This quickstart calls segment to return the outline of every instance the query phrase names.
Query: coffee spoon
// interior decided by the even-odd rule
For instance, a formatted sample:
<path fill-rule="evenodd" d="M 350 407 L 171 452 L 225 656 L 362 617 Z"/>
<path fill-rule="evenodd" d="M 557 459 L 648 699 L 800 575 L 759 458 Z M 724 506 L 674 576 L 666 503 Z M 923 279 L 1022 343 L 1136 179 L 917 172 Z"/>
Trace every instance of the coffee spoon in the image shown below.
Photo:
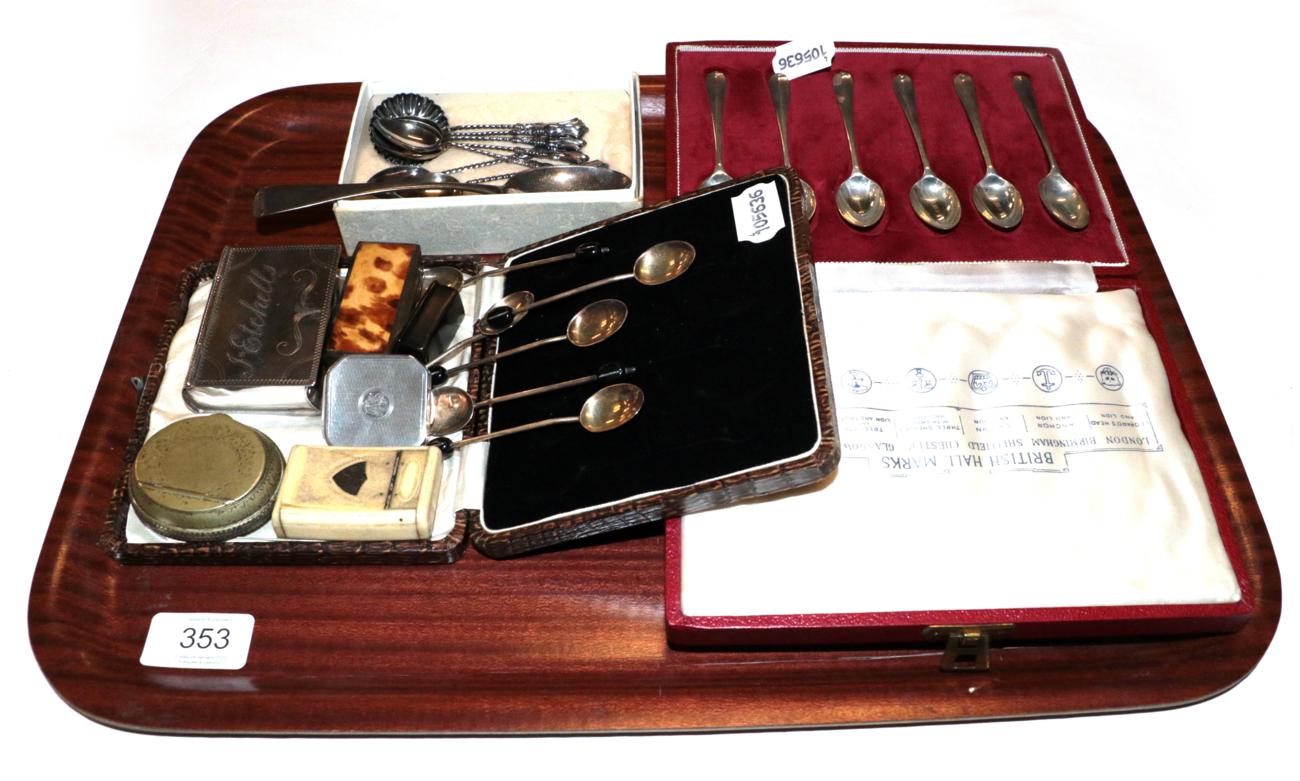
<path fill-rule="evenodd" d="M 962 209 L 957 195 L 953 188 L 934 174 L 923 143 L 916 106 L 913 83 L 910 76 L 900 73 L 893 78 L 893 88 L 913 134 L 923 168 L 922 176 L 912 187 L 909 194 L 911 204 L 918 217 L 929 226 L 944 231 L 954 229 L 960 220 Z"/>
<path fill-rule="evenodd" d="M 1012 77 L 1013 86 L 1028 115 L 1038 137 L 1049 164 L 1049 171 L 1040 182 L 1038 187 L 1040 198 L 1050 215 L 1067 228 L 1078 230 L 1086 228 L 1090 221 L 1090 211 L 1078 189 L 1061 174 L 1057 161 L 1050 147 L 1039 113 L 1031 81 L 1027 75 L 1019 74 Z"/>
<path fill-rule="evenodd" d="M 976 138 L 985 166 L 985 175 L 975 185 L 972 194 L 972 201 L 980 215 L 988 222 L 996 227 L 1006 230 L 1014 229 L 1022 220 L 1024 212 L 1023 200 L 1017 188 L 1009 181 L 996 172 L 983 131 L 973 79 L 969 74 L 959 73 L 954 79 L 954 87 Z"/>
<path fill-rule="evenodd" d="M 431 418 L 428 429 L 429 437 L 443 437 L 464 429 L 477 410 L 497 404 L 598 381 L 607 381 L 621 379 L 633 373 L 630 369 L 618 366 L 591 375 L 494 397 L 475 403 L 467 391 L 455 386 L 439 386 L 430 393 Z"/>
<path fill-rule="evenodd" d="M 535 298 L 530 291 L 516 291 L 505 296 L 484 315 L 475 325 L 476 333 L 450 346 L 443 353 L 426 363 L 426 368 L 432 369 L 464 349 L 491 336 L 499 335 L 523 319 Z"/>
<path fill-rule="evenodd" d="M 602 433 L 618 428 L 632 420 L 644 406 L 644 392 L 636 385 L 629 383 L 619 383 L 602 388 L 590 396 L 583 404 L 577 416 L 546 419 L 460 440 L 454 443 L 444 437 L 433 440 L 430 444 L 449 456 L 453 450 L 465 445 L 560 424 L 577 423 L 590 433 Z"/>
<path fill-rule="evenodd" d="M 571 318 L 564 334 L 537 340 L 497 353 L 490 357 L 462 364 L 450 369 L 445 369 L 438 365 L 428 367 L 432 373 L 431 382 L 442 383 L 452 375 L 497 362 L 501 359 L 547 345 L 566 341 L 577 348 L 589 347 L 603 342 L 618 332 L 627 320 L 628 309 L 625 303 L 616 299 L 605 299 L 586 305 Z"/>
<path fill-rule="evenodd" d="M 428 181 L 417 181 L 415 175 L 410 182 L 315 185 L 275 185 L 263 187 L 257 191 L 253 203 L 253 215 L 258 218 L 331 203 L 340 200 L 393 192 L 433 190 L 490 194 L 619 189 L 627 188 L 632 182 L 626 175 L 612 169 L 593 165 L 579 166 L 559 166 L 524 170 L 513 174 L 500 186 L 477 183 L 439 183 L 432 181 L 432 171 Z"/>
<path fill-rule="evenodd" d="M 723 113 L 727 84 L 725 73 L 719 71 L 711 71 L 705 77 L 705 84 L 712 117 L 713 136 L 715 156 L 715 163 L 712 173 L 701 182 L 700 187 L 710 187 L 731 181 L 733 177 L 726 172 L 723 166 Z"/>
<path fill-rule="evenodd" d="M 516 291 L 505 296 L 476 322 L 476 333 L 456 343 L 425 365 L 431 370 L 467 347 L 491 336 L 499 335 L 520 321 L 531 309 L 582 293 L 601 286 L 633 278 L 642 285 L 653 286 L 663 284 L 673 280 L 685 272 L 693 262 L 696 252 L 694 246 L 685 241 L 671 240 L 653 245 L 642 253 L 634 263 L 632 272 L 605 278 L 538 300 L 530 291 Z"/>
<path fill-rule="evenodd" d="M 488 270 L 466 278 L 458 271 L 453 268 L 444 266 L 434 270 L 435 280 L 440 284 L 457 289 L 472 285 L 485 278 L 507 274 L 513 271 L 531 268 L 577 258 L 589 258 L 607 254 L 610 249 L 596 242 L 588 242 L 579 245 L 571 252 Z"/>
<path fill-rule="evenodd" d="M 841 184 L 836 193 L 836 206 L 841 217 L 851 226 L 866 229 L 876 224 L 885 212 L 885 196 L 880 185 L 865 175 L 860 168 L 854 126 L 854 89 L 852 75 L 846 72 L 837 72 L 832 78 L 832 85 L 841 113 L 850 149 L 852 167 L 850 176 Z"/>
<path fill-rule="evenodd" d="M 682 275 L 689 268 L 696 256 L 696 249 L 688 241 L 670 240 L 655 244 L 640 254 L 634 263 L 632 272 L 613 276 L 582 285 L 554 295 L 525 304 L 513 315 L 515 320 L 532 309 L 606 285 L 634 278 L 641 285 L 655 286 L 667 283 Z"/>
<path fill-rule="evenodd" d="M 783 157 L 783 164 L 787 167 L 792 167 L 788 134 L 788 111 L 790 96 L 789 78 L 784 74 L 774 73 L 769 79 L 769 90 L 776 114 Z M 802 192 L 806 216 L 811 220 L 815 212 L 817 203 L 815 193 L 809 183 L 800 176 L 799 181 Z"/>

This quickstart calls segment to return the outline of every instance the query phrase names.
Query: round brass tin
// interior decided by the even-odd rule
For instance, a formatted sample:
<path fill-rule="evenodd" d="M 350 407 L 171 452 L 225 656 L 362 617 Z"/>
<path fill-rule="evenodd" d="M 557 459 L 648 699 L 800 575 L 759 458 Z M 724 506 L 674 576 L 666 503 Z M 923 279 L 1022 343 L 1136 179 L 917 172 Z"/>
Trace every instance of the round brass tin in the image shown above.
<path fill-rule="evenodd" d="M 170 538 L 192 542 L 220 541 L 242 536 L 267 523 L 284 469 L 284 460 L 276 445 L 264 434 L 221 413 L 181 420 L 165 427 L 145 442 L 131 468 L 127 485 L 132 504 L 144 525 Z"/>

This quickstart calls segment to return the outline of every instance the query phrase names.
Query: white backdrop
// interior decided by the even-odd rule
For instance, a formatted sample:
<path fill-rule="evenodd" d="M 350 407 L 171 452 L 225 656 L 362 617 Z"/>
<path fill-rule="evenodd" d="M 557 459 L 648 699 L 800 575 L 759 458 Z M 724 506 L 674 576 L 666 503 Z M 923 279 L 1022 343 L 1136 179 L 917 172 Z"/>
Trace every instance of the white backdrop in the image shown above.
<path fill-rule="evenodd" d="M 528 773 L 531 778 L 700 776 L 705 772 L 772 777 L 956 772 L 959 756 L 977 773 L 1064 777 L 1259 774 L 1294 756 L 1294 720 L 1282 715 L 1297 695 L 1293 621 L 1285 621 L 1260 667 L 1234 690 L 1203 704 L 1157 713 L 980 724 L 702 736 L 426 740 L 199 739 L 134 735 L 94 724 L 65 706 L 39 673 L 26 638 L 26 603 L 34 563 L 110 342 L 177 166 L 193 136 L 227 108 L 266 91 L 299 84 L 448 74 L 500 90 L 579 80 L 588 68 L 663 74 L 665 42 L 691 39 L 832 37 L 845 40 L 1044 45 L 1062 48 L 1090 118 L 1110 142 L 1140 205 L 1229 422 L 1285 571 L 1296 544 L 1297 371 L 1292 292 L 1296 283 L 1296 179 L 1295 13 L 1276 4 L 1055 3 L 1033 0 L 873 4 L 802 0 L 786 12 L 777 6 L 655 1 L 651 18 L 632 18 L 621 3 L 358 3 L 316 1 L 299 3 L 192 2 L 76 5 L 56 2 L 0 12 L 3 71 L 9 92 L 0 131 L 11 156 L 0 197 L 5 243 L 4 284 L 11 362 L 1 407 L 8 435 L 4 458 L 11 507 L 2 548 L 5 765 L 15 769 L 46 758 L 66 776 L 86 772 L 109 778 L 227 778 L 292 769 L 324 778 L 348 777 L 382 768 L 432 775 Z"/>

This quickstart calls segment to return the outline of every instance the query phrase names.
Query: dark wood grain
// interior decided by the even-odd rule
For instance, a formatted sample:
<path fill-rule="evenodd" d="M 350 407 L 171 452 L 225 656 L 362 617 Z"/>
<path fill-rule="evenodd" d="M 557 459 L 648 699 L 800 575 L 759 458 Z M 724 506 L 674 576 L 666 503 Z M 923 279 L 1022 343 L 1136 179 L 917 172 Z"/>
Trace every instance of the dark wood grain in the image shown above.
<path fill-rule="evenodd" d="M 941 674 L 937 649 L 838 649 L 750 652 L 673 651 L 665 642 L 662 606 L 662 538 L 654 525 L 607 541 L 505 561 L 492 561 L 471 550 L 452 566 L 145 566 L 117 563 L 97 545 L 121 465 L 136 405 L 129 377 L 145 374 L 182 269 L 196 261 L 215 259 L 224 244 L 338 241 L 328 210 L 258 227 L 249 213 L 254 189 L 265 184 L 329 180 L 337 172 L 357 84 L 299 87 L 265 95 L 231 110 L 200 133 L 181 165 L 133 290 L 52 518 L 32 586 L 28 617 L 32 644 L 43 673 L 71 706 L 104 723 L 146 731 L 246 733 L 476 733 L 731 729 L 997 718 L 1164 707 L 1211 697 L 1244 677 L 1264 653 L 1279 620 L 1281 597 L 1277 562 L 1246 476 L 1163 270 L 1109 150 L 1103 160 L 1140 259 L 1139 283 L 1151 295 L 1192 401 L 1191 423 L 1207 443 L 1257 598 L 1257 612 L 1242 631 L 1228 635 L 1116 643 L 1050 644 L 995 649 L 989 674 Z M 137 662 L 151 616 L 157 612 L 251 612 L 257 623 L 248 665 L 236 672 L 169 670 L 143 667 Z M 643 79 L 647 203 L 664 199 L 662 79 Z"/>

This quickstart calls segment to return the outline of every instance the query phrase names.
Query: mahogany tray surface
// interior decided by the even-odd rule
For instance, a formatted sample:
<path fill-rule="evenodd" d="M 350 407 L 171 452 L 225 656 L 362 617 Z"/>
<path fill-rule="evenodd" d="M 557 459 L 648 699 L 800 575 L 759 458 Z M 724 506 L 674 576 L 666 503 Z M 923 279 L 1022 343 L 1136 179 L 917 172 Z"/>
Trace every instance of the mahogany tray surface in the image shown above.
<path fill-rule="evenodd" d="M 131 379 L 146 374 L 182 269 L 196 261 L 216 259 L 224 245 L 338 242 L 337 228 L 328 209 L 257 225 L 249 208 L 255 190 L 264 184 L 331 181 L 337 172 L 359 84 L 334 84 L 282 89 L 233 108 L 200 133 L 183 159 L 128 302 L 41 551 L 29 599 L 29 636 L 40 667 L 65 702 L 92 719 L 121 728 L 163 733 L 390 734 L 718 730 L 1008 718 L 1160 708 L 1195 702 L 1224 691 L 1248 674 L 1266 650 L 1280 618 L 1281 590 L 1276 558 L 1249 483 L 1172 291 L 1114 157 L 1092 127 L 1089 131 L 1118 197 L 1117 214 L 1133 235 L 1141 286 L 1153 296 L 1180 375 L 1193 401 L 1193 421 L 1208 445 L 1257 599 L 1257 611 L 1242 631 L 1226 635 L 1106 642 L 1021 645 L 994 649 L 988 673 L 940 673 L 940 648 L 830 648 L 810 650 L 685 651 L 668 648 L 663 625 L 663 525 L 653 525 L 596 542 L 510 560 L 492 561 L 470 549 L 456 565 L 154 566 L 118 564 L 98 546 L 136 410 Z M 238 612 L 256 616 L 249 663 L 239 672 L 145 668 L 138 661 L 151 618 L 157 612 Z M 663 77 L 643 77 L 646 202 L 664 200 Z"/>

